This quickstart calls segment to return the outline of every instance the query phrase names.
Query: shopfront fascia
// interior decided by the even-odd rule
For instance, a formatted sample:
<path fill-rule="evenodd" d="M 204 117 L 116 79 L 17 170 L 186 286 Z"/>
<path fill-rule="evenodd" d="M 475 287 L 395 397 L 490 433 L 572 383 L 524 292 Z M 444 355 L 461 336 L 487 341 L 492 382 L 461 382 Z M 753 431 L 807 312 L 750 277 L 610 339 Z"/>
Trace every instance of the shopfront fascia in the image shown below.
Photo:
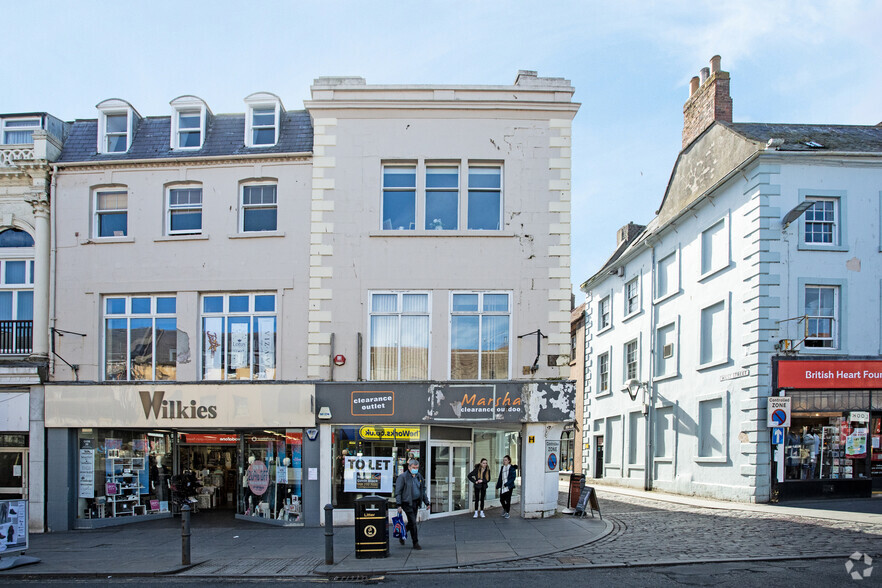
<path fill-rule="evenodd" d="M 314 385 L 296 383 L 236 384 L 157 382 L 141 384 L 47 384 L 45 411 L 48 435 L 49 487 L 48 521 L 50 530 L 100 527 L 168 516 L 176 510 L 178 491 L 187 475 L 196 479 L 194 495 L 200 509 L 226 509 L 232 517 L 288 526 L 319 523 L 311 520 L 312 502 L 318 503 L 318 480 L 307 476 L 310 466 L 317 469 L 318 445 L 306 433 L 315 427 Z"/>
<path fill-rule="evenodd" d="M 362 495 L 377 494 L 393 500 L 394 480 L 406 467 L 409 458 L 419 458 L 421 472 L 427 481 L 433 516 L 467 512 L 471 504 L 471 487 L 465 478 L 479 459 L 488 459 L 494 483 L 503 455 L 511 455 L 514 462 L 520 464 L 528 427 L 539 427 L 544 434 L 549 425 L 562 427 L 575 419 L 575 386 L 573 382 L 545 381 L 541 382 L 457 383 L 416 382 L 412 383 L 325 383 L 316 385 L 317 420 L 322 430 L 322 499 L 335 505 L 335 521 L 345 524 L 354 500 Z M 528 484 L 531 472 L 522 468 L 517 493 L 521 494 L 521 483 Z M 488 495 L 488 504 L 496 501 L 492 490 Z M 541 462 L 534 466 L 544 476 Z"/>
<path fill-rule="evenodd" d="M 869 497 L 874 489 L 882 489 L 882 360 L 878 357 L 806 357 L 797 359 L 775 358 L 773 362 L 773 378 L 777 395 L 789 397 L 791 406 L 791 424 L 784 432 L 784 442 L 776 447 L 773 453 L 773 478 L 777 486 L 779 499 L 811 497 Z"/>

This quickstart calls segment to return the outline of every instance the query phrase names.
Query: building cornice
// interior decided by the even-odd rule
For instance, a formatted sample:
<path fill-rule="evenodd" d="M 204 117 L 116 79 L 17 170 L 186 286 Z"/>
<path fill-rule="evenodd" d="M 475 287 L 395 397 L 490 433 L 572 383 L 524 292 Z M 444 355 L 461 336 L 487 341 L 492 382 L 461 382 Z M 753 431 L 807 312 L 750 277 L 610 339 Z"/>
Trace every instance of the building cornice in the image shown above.
<path fill-rule="evenodd" d="M 509 101 L 461 100 L 441 101 L 428 99 L 424 100 L 313 100 L 303 102 L 308 111 L 347 110 L 419 110 L 429 112 L 434 110 L 443 111 L 479 111 L 483 113 L 494 110 L 503 111 L 544 111 L 572 113 L 573 117 L 582 104 L 571 102 L 533 101 L 515 102 Z"/>
<path fill-rule="evenodd" d="M 119 160 L 60 162 L 56 164 L 58 169 L 74 169 L 86 171 L 104 169 L 139 168 L 162 168 L 186 166 L 227 165 L 231 166 L 240 165 L 244 162 L 264 162 L 268 163 L 281 162 L 309 162 L 312 158 L 312 152 L 301 152 L 303 153 L 280 154 L 246 154 L 229 156 L 184 157 Z"/>

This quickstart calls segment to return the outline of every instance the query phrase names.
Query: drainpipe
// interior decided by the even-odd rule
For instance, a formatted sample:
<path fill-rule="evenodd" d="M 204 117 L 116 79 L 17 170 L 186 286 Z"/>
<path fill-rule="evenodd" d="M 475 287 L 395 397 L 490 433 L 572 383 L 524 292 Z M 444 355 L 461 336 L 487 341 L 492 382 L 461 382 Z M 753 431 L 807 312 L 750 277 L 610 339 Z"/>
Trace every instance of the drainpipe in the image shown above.
<path fill-rule="evenodd" d="M 49 270 L 50 274 L 49 279 L 49 333 L 50 339 L 49 346 L 50 350 L 54 350 L 54 340 L 55 334 L 54 330 L 57 322 L 56 315 L 56 285 L 57 243 L 56 200 L 56 193 L 58 165 L 52 165 L 50 184 L 50 193 L 49 197 L 50 203 L 50 249 Z M 49 352 L 48 373 L 54 375 L 55 371 L 56 359 L 54 353 Z"/>
<path fill-rule="evenodd" d="M 649 307 L 650 341 L 649 348 L 650 352 L 649 375 L 647 382 L 647 389 L 645 393 L 648 397 L 648 402 L 646 420 L 646 444 L 644 482 L 644 488 L 648 491 L 652 490 L 653 484 L 654 451 L 655 409 L 654 373 L 656 368 L 656 312 L 656 307 L 654 303 L 655 267 L 655 247 L 647 240 L 647 245 L 651 248 L 650 285 L 650 303 Z"/>

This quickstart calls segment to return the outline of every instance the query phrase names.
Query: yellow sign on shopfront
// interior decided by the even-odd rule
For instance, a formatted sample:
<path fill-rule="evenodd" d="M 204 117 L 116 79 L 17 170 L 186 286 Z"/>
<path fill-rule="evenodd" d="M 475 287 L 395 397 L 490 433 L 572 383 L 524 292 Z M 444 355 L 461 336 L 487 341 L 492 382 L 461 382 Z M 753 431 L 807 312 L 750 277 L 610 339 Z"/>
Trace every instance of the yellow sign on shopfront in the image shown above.
<path fill-rule="evenodd" d="M 359 430 L 359 436 L 365 440 L 397 440 L 420 441 L 420 427 L 395 427 L 373 426 L 362 426 Z"/>

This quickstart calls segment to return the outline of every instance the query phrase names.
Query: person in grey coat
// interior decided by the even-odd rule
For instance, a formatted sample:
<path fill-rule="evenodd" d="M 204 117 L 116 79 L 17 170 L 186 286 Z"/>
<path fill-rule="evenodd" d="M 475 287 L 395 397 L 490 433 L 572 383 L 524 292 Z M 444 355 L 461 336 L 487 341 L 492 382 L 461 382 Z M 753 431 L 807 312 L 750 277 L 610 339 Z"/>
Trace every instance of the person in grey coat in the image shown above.
<path fill-rule="evenodd" d="M 408 464 L 408 470 L 398 475 L 395 485 L 395 496 L 399 515 L 403 511 L 407 518 L 406 528 L 412 539 L 413 549 L 418 550 L 422 549 L 419 543 L 417 532 L 417 513 L 424 503 L 429 510 L 430 506 L 426 491 L 426 483 L 419 471 L 419 460 L 411 459 Z M 399 538 L 400 543 L 404 545 L 404 540 Z"/>

